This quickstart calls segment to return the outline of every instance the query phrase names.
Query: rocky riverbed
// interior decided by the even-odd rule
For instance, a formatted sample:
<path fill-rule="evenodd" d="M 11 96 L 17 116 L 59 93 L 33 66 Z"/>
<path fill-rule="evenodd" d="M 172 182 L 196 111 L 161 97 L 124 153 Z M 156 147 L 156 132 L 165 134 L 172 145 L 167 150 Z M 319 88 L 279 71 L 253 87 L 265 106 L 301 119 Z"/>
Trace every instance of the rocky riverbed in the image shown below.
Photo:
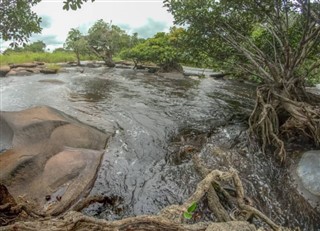
<path fill-rule="evenodd" d="M 305 168 L 299 162 L 303 153 L 308 147 L 295 154 L 292 161 L 283 166 L 273 161 L 273 157 L 262 154 L 254 144 L 246 142 L 246 121 L 254 103 L 254 85 L 210 78 L 208 73 L 206 78 L 168 74 L 162 75 L 152 74 L 145 70 L 120 69 L 115 68 L 111 69 L 102 66 L 88 67 L 67 67 L 62 72 L 54 75 L 34 74 L 22 77 L 13 76 L 0 79 L 1 111 L 13 112 L 45 105 L 63 112 L 84 124 L 88 124 L 104 134 L 114 130 L 114 135 L 110 137 L 101 157 L 100 167 L 96 169 L 96 178 L 92 185 L 89 195 L 105 195 L 115 202 L 111 204 L 95 203 L 82 212 L 88 215 L 111 220 L 144 214 L 155 214 L 168 205 L 181 203 L 192 194 L 200 178 L 192 164 L 191 155 L 197 153 L 204 161 L 209 169 L 218 169 L 225 170 L 233 167 L 237 169 L 244 184 L 246 192 L 253 205 L 281 225 L 292 227 L 299 227 L 303 230 L 318 230 L 320 221 L 317 201 L 311 203 L 301 195 L 294 173 L 300 172 L 302 177 L 310 176 L 309 167 Z M 75 155 L 72 149 L 60 149 L 51 157 L 46 158 L 49 171 L 57 164 L 66 166 L 70 161 L 84 155 L 82 151 Z M 208 213 L 205 200 L 200 206 L 202 213 L 199 219 L 206 220 L 215 219 Z M 7 151 L 2 156 L 10 150 L 10 138 L 4 139 L 1 135 L 1 143 Z M 45 192 L 39 197 L 45 203 L 47 194 L 56 198 L 54 194 Z M 300 184 L 313 193 L 315 186 L 308 188 L 303 180 Z M 82 156 L 79 160 L 79 169 L 87 160 L 81 161 Z M 72 139 L 78 132 L 67 135 Z M 0 120 L 7 121 L 12 116 L 8 116 Z M 64 159 L 65 152 L 72 159 Z M 316 194 L 314 199 L 319 200 Z M 68 145 L 73 148 L 80 147 Z M 54 184 L 54 180 L 48 182 Z"/>

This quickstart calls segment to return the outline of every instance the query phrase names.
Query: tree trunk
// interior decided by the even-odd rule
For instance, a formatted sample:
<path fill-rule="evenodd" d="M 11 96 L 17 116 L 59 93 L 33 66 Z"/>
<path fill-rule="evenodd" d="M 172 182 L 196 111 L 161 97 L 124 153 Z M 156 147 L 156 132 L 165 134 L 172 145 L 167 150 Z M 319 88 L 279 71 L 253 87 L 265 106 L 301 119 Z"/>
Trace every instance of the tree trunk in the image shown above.
<path fill-rule="evenodd" d="M 112 59 L 112 55 L 109 51 L 108 54 L 107 52 L 103 58 L 104 61 L 106 66 L 111 67 L 115 67 L 115 64 Z"/>
<path fill-rule="evenodd" d="M 81 65 L 80 60 L 80 55 L 77 51 L 76 55 L 77 59 L 77 65 L 80 66 Z"/>

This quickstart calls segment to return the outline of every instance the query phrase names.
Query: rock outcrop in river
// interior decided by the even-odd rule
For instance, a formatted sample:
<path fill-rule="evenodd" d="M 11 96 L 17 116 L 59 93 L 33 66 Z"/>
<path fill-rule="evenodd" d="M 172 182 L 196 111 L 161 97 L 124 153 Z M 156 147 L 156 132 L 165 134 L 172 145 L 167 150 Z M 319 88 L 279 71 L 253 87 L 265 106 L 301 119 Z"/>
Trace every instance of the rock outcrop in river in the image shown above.
<path fill-rule="evenodd" d="M 8 187 L 9 192 L 16 198 L 22 196 L 24 200 L 31 202 L 39 212 L 49 214 L 58 214 L 66 210 L 76 203 L 80 198 L 86 194 L 91 187 L 95 179 L 107 141 L 113 132 L 113 130 L 106 134 L 82 123 L 55 109 L 43 106 L 29 109 L 17 112 L 0 112 L 0 149 L 3 153 L 0 154 L 0 182 Z"/>

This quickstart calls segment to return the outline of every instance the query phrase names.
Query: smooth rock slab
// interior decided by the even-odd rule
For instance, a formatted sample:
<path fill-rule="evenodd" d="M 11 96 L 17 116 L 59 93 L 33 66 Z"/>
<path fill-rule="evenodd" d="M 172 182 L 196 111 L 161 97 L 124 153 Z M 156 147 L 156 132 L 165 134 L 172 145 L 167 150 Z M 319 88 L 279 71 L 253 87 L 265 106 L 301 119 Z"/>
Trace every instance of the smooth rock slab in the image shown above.
<path fill-rule="evenodd" d="M 65 211 L 71 207 L 80 199 L 88 193 L 94 183 L 99 166 L 105 149 L 106 143 L 113 132 L 112 130 L 107 135 L 94 128 L 84 124 L 57 110 L 49 107 L 37 107 L 18 112 L 0 112 L 0 148 L 5 150 L 0 156 L 0 183 L 6 185 L 10 193 L 16 198 L 20 196 L 34 204 L 37 210 L 52 215 L 57 215 Z"/>
<path fill-rule="evenodd" d="M 297 174 L 301 181 L 305 189 L 309 191 L 311 193 L 317 196 L 320 196 L 320 150 L 313 150 L 311 151 L 305 152 L 299 162 L 297 169 Z"/>

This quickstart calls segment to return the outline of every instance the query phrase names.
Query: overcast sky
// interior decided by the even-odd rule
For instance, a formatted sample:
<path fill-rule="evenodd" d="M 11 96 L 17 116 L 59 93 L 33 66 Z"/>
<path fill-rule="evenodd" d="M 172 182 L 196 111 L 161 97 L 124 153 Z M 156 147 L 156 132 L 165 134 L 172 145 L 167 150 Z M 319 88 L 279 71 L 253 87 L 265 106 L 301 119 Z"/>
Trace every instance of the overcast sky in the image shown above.
<path fill-rule="evenodd" d="M 42 33 L 40 34 L 33 35 L 30 40 L 31 42 L 41 40 L 45 42 L 50 50 L 60 47 L 62 47 L 68 33 L 71 28 L 78 28 L 81 32 L 86 33 L 88 30 L 97 20 L 102 19 L 106 22 L 112 22 L 112 24 L 117 25 L 129 33 L 137 32 L 139 36 L 144 38 L 151 37 L 157 32 L 163 31 L 168 32 L 169 28 L 173 25 L 173 18 L 171 14 L 167 12 L 167 8 L 163 8 L 163 0 L 96 0 L 92 3 L 89 1 L 83 4 L 81 9 L 74 11 L 70 10 L 66 11 L 62 9 L 63 5 L 63 0 L 43 0 L 33 8 L 33 11 L 37 13 L 42 19 Z"/>

